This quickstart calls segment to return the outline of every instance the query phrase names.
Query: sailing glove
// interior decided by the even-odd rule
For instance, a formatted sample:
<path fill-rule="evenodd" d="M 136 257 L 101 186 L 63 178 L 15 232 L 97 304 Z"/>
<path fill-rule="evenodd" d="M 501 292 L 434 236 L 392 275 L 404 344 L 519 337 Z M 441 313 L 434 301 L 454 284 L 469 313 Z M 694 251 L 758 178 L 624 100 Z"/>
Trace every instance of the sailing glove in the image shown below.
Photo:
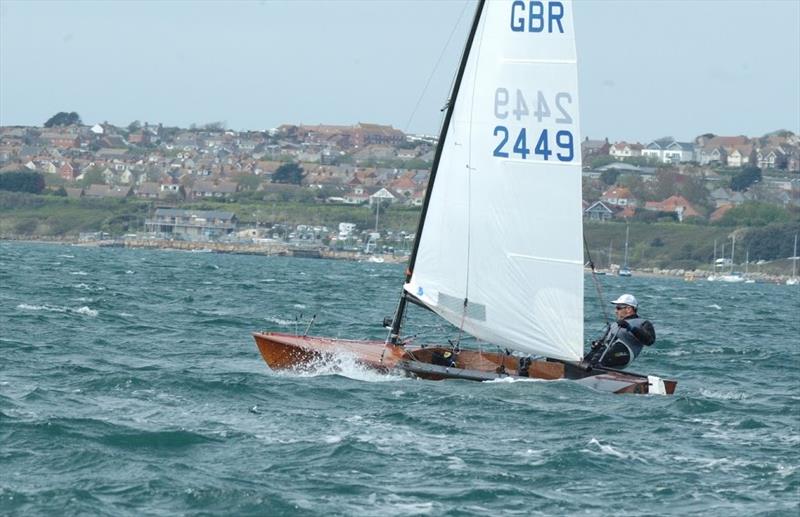
<path fill-rule="evenodd" d="M 616 322 L 618 326 L 619 327 L 625 329 L 630 329 L 630 325 L 629 324 L 626 320 L 622 319 Z"/>

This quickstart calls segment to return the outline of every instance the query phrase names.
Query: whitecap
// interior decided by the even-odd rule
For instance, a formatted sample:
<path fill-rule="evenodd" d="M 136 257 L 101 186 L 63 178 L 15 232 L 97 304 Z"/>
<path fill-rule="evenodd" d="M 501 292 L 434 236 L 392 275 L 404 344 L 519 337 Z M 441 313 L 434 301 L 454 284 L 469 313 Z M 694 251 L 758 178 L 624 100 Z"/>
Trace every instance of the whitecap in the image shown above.
<path fill-rule="evenodd" d="M 126 270 L 125 274 L 135 274 L 134 271 L 130 270 Z"/>
<path fill-rule="evenodd" d="M 629 458 L 629 456 L 615 449 L 614 447 L 600 443 L 596 438 L 592 438 L 588 444 L 588 445 L 592 446 L 593 445 L 599 448 L 602 453 L 620 458 L 627 459 Z"/>
<path fill-rule="evenodd" d="M 87 272 L 81 271 L 78 271 L 74 272 L 70 272 L 71 275 L 82 276 L 87 276 L 88 274 Z"/>
<path fill-rule="evenodd" d="M 678 356 L 689 355 L 692 353 L 691 352 L 684 350 L 675 350 L 671 351 L 663 352 L 663 355 L 672 356 Z"/>
<path fill-rule="evenodd" d="M 74 255 L 64 254 L 60 254 L 56 256 L 60 258 L 75 258 L 75 256 Z"/>
<path fill-rule="evenodd" d="M 463 470 L 467 468 L 466 462 L 460 458 L 456 456 L 450 456 L 448 459 L 448 470 Z"/>
<path fill-rule="evenodd" d="M 272 323 L 282 326 L 289 326 L 295 324 L 296 322 L 292 320 L 286 320 L 278 318 L 272 317 L 267 317 L 266 320 Z"/>
<path fill-rule="evenodd" d="M 17 306 L 18 309 L 27 310 L 37 311 L 60 312 L 67 312 L 67 309 L 62 307 L 55 307 L 47 305 L 35 305 L 22 303 Z"/>
<path fill-rule="evenodd" d="M 302 304 L 294 304 L 293 307 L 296 308 L 301 309 L 305 309 L 307 308 L 306 305 Z"/>
<path fill-rule="evenodd" d="M 23 303 L 18 305 L 17 308 L 23 310 L 52 312 L 63 313 L 68 313 L 80 314 L 93 317 L 97 316 L 98 312 L 86 306 L 75 309 L 65 307 L 46 305 L 36 305 Z"/>
<path fill-rule="evenodd" d="M 323 441 L 327 444 L 335 444 L 340 443 L 343 439 L 343 437 L 338 435 L 331 435 L 323 437 Z"/>
<path fill-rule="evenodd" d="M 714 309 L 718 310 L 720 310 L 723 308 L 717 304 L 712 304 L 705 307 Z"/>
<path fill-rule="evenodd" d="M 748 394 L 743 392 L 725 391 L 717 391 L 704 389 L 700 389 L 700 394 L 708 398 L 722 400 L 743 400 L 750 397 Z"/>

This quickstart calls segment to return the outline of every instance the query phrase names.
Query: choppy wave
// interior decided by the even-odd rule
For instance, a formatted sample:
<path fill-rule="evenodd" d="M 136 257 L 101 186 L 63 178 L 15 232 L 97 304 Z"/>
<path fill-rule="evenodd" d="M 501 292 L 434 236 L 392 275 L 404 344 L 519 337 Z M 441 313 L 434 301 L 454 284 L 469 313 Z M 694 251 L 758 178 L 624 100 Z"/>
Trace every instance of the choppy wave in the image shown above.
<path fill-rule="evenodd" d="M 79 314 L 92 317 L 96 317 L 98 315 L 98 311 L 85 306 L 76 308 L 56 306 L 46 305 L 37 305 L 22 303 L 17 306 L 18 309 L 29 311 L 41 311 L 63 313 L 70 313 Z"/>
<path fill-rule="evenodd" d="M 797 410 L 800 394 L 800 352 L 796 344 L 800 291 L 768 284 L 700 285 L 664 279 L 600 277 L 604 293 L 632 292 L 643 299 L 643 314 L 654 321 L 660 341 L 643 352 L 631 369 L 678 380 L 674 397 L 619 396 L 599 393 L 571 381 L 430 382 L 378 374 L 347 356 L 328 358 L 307 371 L 275 373 L 265 365 L 249 333 L 262 329 L 303 333 L 310 319 L 298 313 L 318 314 L 310 333 L 335 337 L 384 339 L 381 319 L 394 311 L 404 266 L 387 264 L 372 270 L 355 263 L 271 257 L 149 252 L 144 250 L 83 248 L 73 257 L 58 257 L 66 247 L 0 242 L 0 348 L 3 352 L 0 373 L 0 514 L 36 515 L 51 514 L 419 515 L 488 515 L 797 514 L 800 467 Z M 407 333 L 418 343 L 443 342 L 459 333 L 431 314 L 416 308 L 408 314 Z M 585 324 L 587 340 L 603 328 L 593 291 L 587 289 Z"/>

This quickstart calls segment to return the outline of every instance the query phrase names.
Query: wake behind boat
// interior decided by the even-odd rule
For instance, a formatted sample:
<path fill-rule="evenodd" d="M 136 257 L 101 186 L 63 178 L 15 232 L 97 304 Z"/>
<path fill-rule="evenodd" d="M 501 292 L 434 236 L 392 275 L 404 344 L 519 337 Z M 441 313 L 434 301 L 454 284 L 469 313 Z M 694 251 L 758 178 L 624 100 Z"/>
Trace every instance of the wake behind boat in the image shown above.
<path fill-rule="evenodd" d="M 592 365 L 583 360 L 583 272 L 580 133 L 578 121 L 577 68 L 571 1 L 531 2 L 479 1 L 446 111 L 405 281 L 394 316 L 384 323 L 391 329 L 386 341 L 356 341 L 263 332 L 253 334 L 263 358 L 274 369 L 307 369 L 341 355 L 353 357 L 360 365 L 382 372 L 398 372 L 424 379 L 492 380 L 502 378 L 570 379 L 605 392 L 673 394 L 676 382 Z M 458 329 L 458 337 L 448 345 L 413 346 L 401 335 L 409 302 L 432 311 Z M 499 353 L 464 349 L 459 341 L 463 333 L 496 347 Z M 548 203 L 535 203 L 533 199 L 547 199 Z"/>

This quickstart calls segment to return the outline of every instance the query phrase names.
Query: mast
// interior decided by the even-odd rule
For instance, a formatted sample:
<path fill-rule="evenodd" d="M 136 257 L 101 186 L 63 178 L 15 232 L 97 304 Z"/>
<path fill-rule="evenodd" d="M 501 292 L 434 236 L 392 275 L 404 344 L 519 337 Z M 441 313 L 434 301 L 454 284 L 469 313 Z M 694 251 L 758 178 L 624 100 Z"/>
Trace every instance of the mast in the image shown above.
<path fill-rule="evenodd" d="M 746 266 L 745 275 L 747 276 L 749 273 L 749 246 L 746 250 Z"/>
<path fill-rule="evenodd" d="M 379 200 L 378 199 L 376 210 L 375 233 L 376 232 L 377 233 L 378 232 L 379 218 L 381 201 Z"/>
<path fill-rule="evenodd" d="M 716 268 L 717 250 L 717 239 L 715 239 L 714 242 L 714 252 L 712 262 L 712 269 L 711 267 L 712 274 L 716 272 Z"/>
<path fill-rule="evenodd" d="M 447 134 L 466 66 L 475 36 L 485 4 L 485 0 L 480 0 L 477 6 L 470 31 L 461 60 L 451 95 L 447 105 L 447 110 L 441 129 L 427 188 L 411 254 L 406 272 L 405 283 L 411 280 L 420 241 L 435 179 L 444 146 L 445 140 Z M 390 336 L 391 343 L 397 344 L 399 340 L 400 328 L 407 301 L 407 294 L 403 287 L 396 313 L 393 320 Z"/>
<path fill-rule="evenodd" d="M 629 222 L 626 228 L 626 234 L 625 247 L 624 262 L 624 266 L 623 264 L 624 269 L 628 269 L 628 255 L 629 233 Z"/>
<path fill-rule="evenodd" d="M 792 259 L 793 266 L 792 271 L 792 278 L 796 278 L 797 274 L 796 272 L 798 256 L 797 255 L 797 249 L 798 235 L 796 232 L 794 239 L 794 247 Z"/>
<path fill-rule="evenodd" d="M 733 274 L 734 267 L 735 249 L 735 233 L 732 237 L 731 259 L 730 272 L 730 274 Z"/>

